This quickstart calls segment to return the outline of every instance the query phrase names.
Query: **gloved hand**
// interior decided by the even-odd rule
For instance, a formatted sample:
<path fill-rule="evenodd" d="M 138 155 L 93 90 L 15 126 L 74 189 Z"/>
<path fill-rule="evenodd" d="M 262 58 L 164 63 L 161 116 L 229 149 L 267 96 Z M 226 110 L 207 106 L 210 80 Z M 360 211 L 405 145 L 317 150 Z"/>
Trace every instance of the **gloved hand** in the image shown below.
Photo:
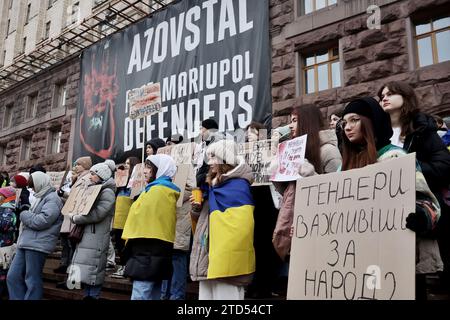
<path fill-rule="evenodd" d="M 427 231 L 428 223 L 427 214 L 424 208 L 416 204 L 416 210 L 417 211 L 410 213 L 406 219 L 406 227 L 411 230 L 419 234 L 423 233 Z"/>

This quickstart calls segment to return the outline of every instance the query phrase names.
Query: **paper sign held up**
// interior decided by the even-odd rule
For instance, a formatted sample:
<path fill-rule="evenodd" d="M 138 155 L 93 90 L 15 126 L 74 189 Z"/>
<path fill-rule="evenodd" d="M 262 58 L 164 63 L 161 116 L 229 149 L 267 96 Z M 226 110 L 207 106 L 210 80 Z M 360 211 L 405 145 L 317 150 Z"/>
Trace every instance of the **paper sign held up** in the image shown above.
<path fill-rule="evenodd" d="M 82 183 L 76 187 L 72 187 L 72 188 L 69 194 L 69 197 L 61 211 L 63 215 L 76 214 L 83 215 L 87 215 L 90 211 L 97 197 L 101 190 L 101 185 L 90 185 Z"/>
<path fill-rule="evenodd" d="M 129 115 L 130 119 L 136 119 L 141 118 L 157 113 L 161 111 L 161 102 L 160 83 L 151 83 L 128 91 L 127 95 L 128 101 L 129 111 Z"/>
<path fill-rule="evenodd" d="M 195 149 L 195 143 L 182 143 L 180 144 L 172 145 L 161 148 L 158 149 L 157 154 L 165 154 L 171 156 L 174 160 L 177 165 L 192 164 L 194 151 Z"/>
<path fill-rule="evenodd" d="M 349 300 L 366 300 L 373 299 L 382 300 L 415 299 L 415 233 L 406 228 L 405 221 L 409 213 L 415 211 L 415 154 L 410 154 L 403 157 L 358 169 L 335 173 L 314 176 L 297 180 L 296 197 L 293 223 L 294 227 L 291 250 L 288 286 L 288 299 L 316 300 L 320 299 Z"/>
<path fill-rule="evenodd" d="M 137 195 L 145 188 L 146 184 L 145 178 L 144 175 L 144 165 L 143 163 L 139 163 L 134 166 L 133 171 L 131 177 L 127 186 L 127 188 L 130 188 L 131 190 L 130 198 L 134 198 Z"/>
<path fill-rule="evenodd" d="M 51 182 L 52 186 L 58 189 L 61 185 L 66 174 L 65 170 L 60 172 L 47 172 L 47 175 L 49 175 L 51 179 Z"/>
<path fill-rule="evenodd" d="M 243 157 L 248 165 L 252 168 L 252 170 L 254 181 L 252 185 L 269 185 L 273 184 L 269 181 L 270 175 L 268 171 L 270 165 L 272 161 L 276 156 L 276 145 L 274 148 L 274 143 L 270 140 L 258 140 L 260 141 L 250 142 L 238 144 L 238 155 Z"/>
<path fill-rule="evenodd" d="M 277 171 L 273 174 L 270 180 L 279 182 L 286 181 L 293 181 L 300 178 L 299 173 L 300 166 L 304 162 L 307 138 L 307 135 L 303 135 L 303 136 L 292 139 L 279 144 L 277 158 L 278 156 L 278 167 Z"/>
<path fill-rule="evenodd" d="M 127 185 L 128 179 L 128 170 L 117 169 L 115 173 L 115 177 L 114 177 L 116 184 L 117 187 L 124 187 Z"/>

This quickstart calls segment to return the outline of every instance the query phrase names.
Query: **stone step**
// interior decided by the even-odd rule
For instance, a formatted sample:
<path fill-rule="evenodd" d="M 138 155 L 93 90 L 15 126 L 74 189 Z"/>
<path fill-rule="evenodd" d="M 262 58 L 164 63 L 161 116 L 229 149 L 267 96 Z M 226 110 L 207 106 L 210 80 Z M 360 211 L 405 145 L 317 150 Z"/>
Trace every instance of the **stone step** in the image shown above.
<path fill-rule="evenodd" d="M 67 300 L 80 300 L 83 296 L 83 290 L 72 290 L 56 288 L 56 284 L 66 280 L 66 274 L 58 274 L 53 271 L 55 269 L 59 266 L 60 260 L 57 254 L 48 255 L 43 271 L 44 287 L 44 299 Z M 129 300 L 131 296 L 132 286 L 132 282 L 128 279 L 119 279 L 110 277 L 116 270 L 107 270 L 105 279 L 102 288 L 101 298 L 113 300 Z M 198 282 L 194 282 L 188 281 L 187 285 L 186 296 L 186 300 L 198 300 Z"/>

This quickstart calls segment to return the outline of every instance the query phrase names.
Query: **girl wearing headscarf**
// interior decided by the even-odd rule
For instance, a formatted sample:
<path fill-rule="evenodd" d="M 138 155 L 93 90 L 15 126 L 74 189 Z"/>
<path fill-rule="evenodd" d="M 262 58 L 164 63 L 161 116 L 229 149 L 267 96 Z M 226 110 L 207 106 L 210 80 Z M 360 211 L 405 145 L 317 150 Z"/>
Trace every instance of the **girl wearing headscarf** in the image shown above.
<path fill-rule="evenodd" d="M 7 276 L 7 282 L 9 294 L 11 300 L 38 300 L 42 298 L 43 290 L 42 272 L 47 255 L 54 251 L 63 219 L 61 214 L 62 202 L 52 186 L 50 177 L 47 174 L 37 171 L 31 174 L 29 181 L 29 185 L 34 191 L 35 200 L 29 210 L 22 211 L 20 218 L 21 220 L 21 225 L 23 229 L 19 236 L 16 253 Z"/>
<path fill-rule="evenodd" d="M 92 207 L 87 215 L 71 215 L 71 222 L 77 225 L 84 225 L 84 230 L 82 238 L 76 247 L 71 264 L 68 269 L 68 281 L 72 283 L 81 283 L 85 285 L 85 300 L 99 298 L 106 271 L 107 257 L 110 240 L 111 222 L 114 214 L 115 196 L 116 186 L 110 169 L 106 163 L 98 163 L 90 168 L 90 182 L 94 185 L 101 185 L 101 189 Z"/>
<path fill-rule="evenodd" d="M 122 239 L 127 240 L 126 249 L 129 257 L 126 264 L 124 275 L 133 279 L 133 286 L 131 300 L 159 300 L 161 296 L 161 290 L 162 280 L 169 280 L 172 275 L 172 251 L 175 238 L 176 222 L 176 203 L 180 195 L 180 189 L 171 182 L 176 172 L 176 166 L 172 157 L 162 154 L 148 156 L 145 162 L 144 176 L 148 184 L 131 207 L 123 230 Z"/>
<path fill-rule="evenodd" d="M 346 106 L 341 124 L 343 129 L 343 161 L 342 170 L 347 170 L 364 167 L 364 166 L 402 156 L 406 154 L 404 150 L 391 144 L 390 140 L 393 132 L 390 119 L 375 99 L 368 97 L 355 100 Z M 406 227 L 416 233 L 416 299 L 426 299 L 426 274 L 442 271 L 443 266 L 436 240 L 426 236 L 436 227 L 440 214 L 440 207 L 436 198 L 430 189 L 423 175 L 419 164 L 416 164 L 416 210 L 408 215 L 406 219 Z"/>

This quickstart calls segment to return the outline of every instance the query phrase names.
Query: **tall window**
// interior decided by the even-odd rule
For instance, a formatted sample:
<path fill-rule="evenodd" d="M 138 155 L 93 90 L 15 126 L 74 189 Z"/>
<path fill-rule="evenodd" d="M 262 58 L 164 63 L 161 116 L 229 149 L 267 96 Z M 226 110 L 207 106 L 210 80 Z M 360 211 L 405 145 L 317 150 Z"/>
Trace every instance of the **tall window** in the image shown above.
<path fill-rule="evenodd" d="M 45 26 L 45 28 L 44 39 L 48 39 L 50 35 L 50 29 L 51 23 L 52 22 L 48 21 Z"/>
<path fill-rule="evenodd" d="M 66 83 L 64 82 L 65 83 L 60 83 L 55 86 L 55 96 L 54 101 L 55 101 L 53 106 L 54 108 L 58 108 L 65 107 L 66 103 L 66 99 L 67 93 Z"/>
<path fill-rule="evenodd" d="M 0 165 L 5 165 L 6 163 L 6 146 L 2 145 L 0 147 Z"/>
<path fill-rule="evenodd" d="M 9 31 L 10 27 L 10 19 L 8 19 L 7 22 L 7 29 L 6 38 L 8 36 L 10 29 Z"/>
<path fill-rule="evenodd" d="M 12 7 L 13 1 L 15 0 L 9 0 L 9 9 L 13 8 Z"/>
<path fill-rule="evenodd" d="M 305 15 L 317 10 L 319 10 L 326 7 L 337 3 L 337 0 L 298 0 L 298 6 L 299 10 L 298 10 L 300 15 Z"/>
<path fill-rule="evenodd" d="M 7 53 L 5 49 L 3 52 L 3 54 L 1 60 L 0 66 L 4 66 L 6 58 L 6 53 Z"/>
<path fill-rule="evenodd" d="M 9 128 L 11 125 L 12 121 L 12 117 L 13 113 L 12 114 L 13 104 L 8 104 L 4 109 L 3 125 L 3 129 Z"/>
<path fill-rule="evenodd" d="M 26 47 L 27 37 L 24 37 L 23 40 L 22 48 L 22 52 L 20 53 L 25 53 Z"/>
<path fill-rule="evenodd" d="M 25 24 L 28 24 L 30 16 L 31 8 L 31 4 L 30 2 L 27 6 L 27 10 L 26 15 Z"/>
<path fill-rule="evenodd" d="M 48 0 L 48 9 L 50 9 L 51 8 L 53 4 L 53 0 Z"/>
<path fill-rule="evenodd" d="M 341 86 L 340 64 L 338 54 L 338 48 L 336 48 L 325 50 L 309 55 L 304 56 L 302 60 L 302 68 L 303 92 L 307 94 Z"/>
<path fill-rule="evenodd" d="M 60 153 L 61 149 L 61 139 L 62 133 L 60 129 L 56 129 L 58 130 L 51 130 L 49 134 L 48 149 L 47 149 L 49 153 L 53 154 Z"/>
<path fill-rule="evenodd" d="M 71 23 L 74 23 L 78 21 L 80 12 L 79 2 L 73 3 L 72 8 Z"/>
<path fill-rule="evenodd" d="M 417 54 L 417 61 L 418 67 L 422 67 L 441 62 L 450 60 L 450 16 L 448 16 L 443 18 L 430 20 L 422 24 L 415 25 Z"/>
<path fill-rule="evenodd" d="M 20 161 L 28 160 L 30 159 L 31 149 L 31 137 L 27 137 L 22 139 L 21 151 L 20 156 Z"/>
<path fill-rule="evenodd" d="M 25 119 L 33 119 L 36 113 L 38 100 L 38 93 L 34 93 L 34 94 L 28 96 L 27 99 L 27 106 L 26 110 Z"/>

